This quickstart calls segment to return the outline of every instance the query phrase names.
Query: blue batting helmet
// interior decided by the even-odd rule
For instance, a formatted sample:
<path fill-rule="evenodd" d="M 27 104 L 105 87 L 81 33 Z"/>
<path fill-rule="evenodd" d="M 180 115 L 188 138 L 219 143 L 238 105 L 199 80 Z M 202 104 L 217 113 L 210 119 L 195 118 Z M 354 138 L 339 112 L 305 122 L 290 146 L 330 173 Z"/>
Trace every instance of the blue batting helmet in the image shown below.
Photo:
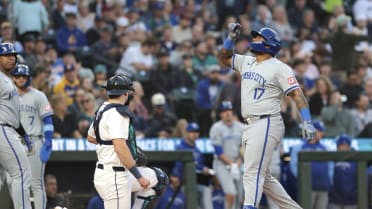
<path fill-rule="evenodd" d="M 0 46 L 0 56 L 3 55 L 13 54 L 15 55 L 17 54 L 16 50 L 14 46 L 14 44 L 10 43 L 1 43 Z"/>
<path fill-rule="evenodd" d="M 27 81 L 24 85 L 23 88 L 26 88 L 31 85 L 31 76 L 30 71 L 28 66 L 24 64 L 18 64 L 14 70 L 12 72 L 11 70 L 11 75 L 14 76 L 25 76 L 27 77 Z"/>
<path fill-rule="evenodd" d="M 272 29 L 268 27 L 264 27 L 257 31 L 251 31 L 251 35 L 254 37 L 261 36 L 265 40 L 261 42 L 252 42 L 250 43 L 250 47 L 252 52 L 264 53 L 268 53 L 273 56 L 273 57 L 277 55 L 281 48 L 281 41 L 278 34 Z"/>

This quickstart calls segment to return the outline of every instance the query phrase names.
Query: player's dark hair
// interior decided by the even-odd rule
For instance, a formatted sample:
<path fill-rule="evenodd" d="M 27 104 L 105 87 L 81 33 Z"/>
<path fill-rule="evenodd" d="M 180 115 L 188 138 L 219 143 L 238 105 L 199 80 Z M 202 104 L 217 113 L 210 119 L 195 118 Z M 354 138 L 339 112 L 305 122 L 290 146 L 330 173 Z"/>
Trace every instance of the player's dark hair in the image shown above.
<path fill-rule="evenodd" d="M 120 97 L 122 95 L 108 95 L 108 98 L 111 99 L 115 99 Z"/>

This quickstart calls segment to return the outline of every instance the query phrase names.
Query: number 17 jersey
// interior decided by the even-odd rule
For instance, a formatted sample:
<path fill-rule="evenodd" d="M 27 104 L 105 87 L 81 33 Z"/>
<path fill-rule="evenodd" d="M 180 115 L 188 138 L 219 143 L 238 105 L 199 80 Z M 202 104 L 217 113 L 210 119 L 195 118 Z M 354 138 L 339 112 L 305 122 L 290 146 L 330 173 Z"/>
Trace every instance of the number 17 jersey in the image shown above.
<path fill-rule="evenodd" d="M 276 58 L 271 58 L 258 63 L 255 57 L 243 55 L 234 54 L 232 58 L 232 69 L 241 73 L 241 101 L 242 117 L 246 118 L 251 115 L 262 115 L 280 113 L 280 105 L 283 95 L 287 95 L 291 91 L 300 87 L 290 67 Z"/>

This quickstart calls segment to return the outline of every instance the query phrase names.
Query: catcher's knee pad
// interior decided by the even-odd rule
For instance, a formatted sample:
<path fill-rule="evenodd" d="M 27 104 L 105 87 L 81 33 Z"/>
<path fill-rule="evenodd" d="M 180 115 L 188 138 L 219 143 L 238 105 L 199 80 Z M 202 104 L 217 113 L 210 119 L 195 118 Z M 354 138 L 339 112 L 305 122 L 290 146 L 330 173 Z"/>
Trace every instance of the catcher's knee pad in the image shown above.
<path fill-rule="evenodd" d="M 169 183 L 169 178 L 167 174 L 162 170 L 160 168 L 154 167 L 152 167 L 150 168 L 154 170 L 158 180 L 158 182 L 153 188 L 153 189 L 156 193 L 157 196 L 160 196 Z"/>

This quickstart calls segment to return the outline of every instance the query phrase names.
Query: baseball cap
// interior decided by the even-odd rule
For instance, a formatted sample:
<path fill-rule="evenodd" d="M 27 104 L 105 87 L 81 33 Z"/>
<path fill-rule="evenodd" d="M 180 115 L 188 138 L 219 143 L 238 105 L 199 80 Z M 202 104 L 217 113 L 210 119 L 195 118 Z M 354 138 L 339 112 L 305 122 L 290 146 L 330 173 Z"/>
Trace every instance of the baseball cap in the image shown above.
<path fill-rule="evenodd" d="M 151 101 L 152 105 L 157 106 L 165 105 L 166 103 L 165 96 L 161 93 L 157 93 L 152 96 Z"/>
<path fill-rule="evenodd" d="M 339 15 L 336 19 L 336 24 L 339 26 L 343 26 L 345 25 L 351 21 L 351 17 L 344 14 Z"/>
<path fill-rule="evenodd" d="M 190 123 L 189 122 L 186 128 L 186 131 L 189 132 L 199 132 L 200 130 L 199 125 L 197 123 L 193 122 Z"/>
<path fill-rule="evenodd" d="M 351 142 L 351 138 L 347 135 L 345 134 L 341 134 L 343 135 L 338 136 L 336 142 L 337 146 L 338 146 L 342 144 L 348 144 L 350 147 Z"/>
<path fill-rule="evenodd" d="M 96 73 L 107 73 L 107 67 L 106 66 L 102 64 L 99 64 L 95 66 L 94 71 Z"/>
<path fill-rule="evenodd" d="M 128 19 L 125 17 L 122 16 L 120 17 L 116 20 L 116 25 L 120 27 L 125 27 L 129 25 L 129 23 Z"/>
<path fill-rule="evenodd" d="M 71 72 L 75 70 L 75 66 L 72 64 L 66 64 L 68 65 L 64 65 L 64 73 L 69 72 Z"/>
<path fill-rule="evenodd" d="M 325 130 L 325 126 L 323 122 L 316 120 L 314 122 L 313 120 L 313 125 L 316 130 L 319 131 L 324 132 Z"/>
<path fill-rule="evenodd" d="M 220 112 L 226 111 L 227 110 L 231 110 L 233 109 L 233 105 L 232 105 L 231 101 L 225 100 L 227 101 L 222 101 L 220 106 L 219 108 Z"/>
<path fill-rule="evenodd" d="M 214 65 L 211 65 L 206 68 L 206 70 L 208 73 L 215 72 L 219 72 L 221 68 L 220 67 L 220 66 L 216 64 L 212 64 Z"/>

